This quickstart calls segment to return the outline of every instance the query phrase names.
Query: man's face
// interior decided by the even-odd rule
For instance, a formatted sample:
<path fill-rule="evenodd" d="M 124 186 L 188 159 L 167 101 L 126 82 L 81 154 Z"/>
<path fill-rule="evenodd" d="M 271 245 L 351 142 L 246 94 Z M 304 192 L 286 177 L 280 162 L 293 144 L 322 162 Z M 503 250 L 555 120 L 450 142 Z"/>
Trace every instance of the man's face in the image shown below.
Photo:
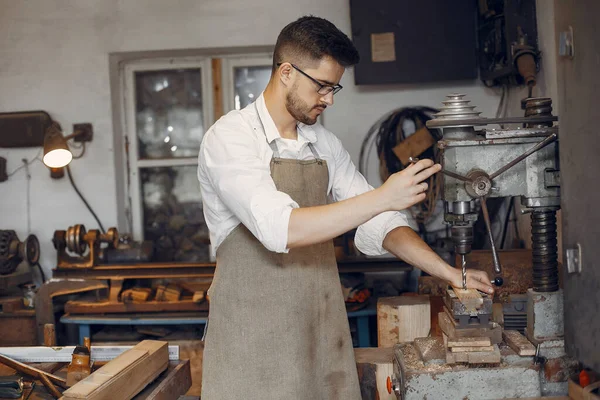
<path fill-rule="evenodd" d="M 312 125 L 316 122 L 318 117 L 324 110 L 328 106 L 333 105 L 333 92 L 324 95 L 317 93 L 320 87 L 308 77 L 296 70 L 293 71 L 295 77 L 294 81 L 286 95 L 286 109 L 296 120 L 307 125 Z M 328 57 L 315 64 L 302 69 L 302 71 L 323 85 L 334 85 L 338 84 L 344 72 L 344 68 L 333 59 Z"/>

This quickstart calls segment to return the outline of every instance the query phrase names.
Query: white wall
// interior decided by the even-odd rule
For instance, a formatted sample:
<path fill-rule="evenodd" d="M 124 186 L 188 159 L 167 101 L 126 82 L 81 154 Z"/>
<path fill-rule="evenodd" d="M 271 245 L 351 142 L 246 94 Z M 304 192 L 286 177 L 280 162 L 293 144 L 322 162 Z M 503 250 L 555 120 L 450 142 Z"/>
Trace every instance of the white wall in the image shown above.
<path fill-rule="evenodd" d="M 45 110 L 68 131 L 75 122 L 91 122 L 96 134 L 84 158 L 71 163 L 74 179 L 106 227 L 117 225 L 117 205 L 115 176 L 123 171 L 115 171 L 110 96 L 108 54 L 114 52 L 260 45 L 273 45 L 279 31 L 284 25 L 302 15 L 311 14 L 329 19 L 350 35 L 349 0 L 246 1 L 242 0 L 30 0 L 26 1 L 0 0 L 0 112 L 32 110 Z M 357 163 L 361 143 L 369 127 L 383 114 L 395 108 L 408 105 L 440 105 L 446 94 L 457 91 L 466 93 L 485 115 L 494 115 L 499 98 L 495 92 L 484 88 L 476 81 L 445 85 L 378 87 L 355 87 L 350 70 L 342 82 L 345 88 L 336 99 L 336 106 L 327 110 L 325 124 L 340 137 Z M 67 179 L 51 180 L 45 167 L 38 161 L 31 166 L 31 185 L 30 200 L 31 232 L 37 235 L 42 245 L 42 264 L 47 273 L 54 267 L 55 253 L 50 241 L 54 231 L 82 222 L 88 229 L 97 228 L 93 219 L 71 187 Z M 27 236 L 27 179 L 22 169 L 0 185 L 0 229 L 15 229 L 22 241 Z M 41 148 L 24 149 L 0 149 L 0 156 L 7 158 L 9 172 L 21 165 L 21 158 L 34 158 Z M 374 185 L 380 184 L 373 166 L 369 178 Z"/>

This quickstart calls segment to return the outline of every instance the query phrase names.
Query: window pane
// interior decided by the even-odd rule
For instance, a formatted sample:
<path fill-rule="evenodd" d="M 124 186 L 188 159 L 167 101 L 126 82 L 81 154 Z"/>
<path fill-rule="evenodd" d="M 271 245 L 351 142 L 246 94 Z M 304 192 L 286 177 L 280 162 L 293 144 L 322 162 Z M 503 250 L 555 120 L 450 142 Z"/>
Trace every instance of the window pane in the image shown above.
<path fill-rule="evenodd" d="M 190 166 L 144 168 L 140 170 L 141 175 L 144 218 L 144 239 L 155 241 L 155 259 L 158 261 L 209 262 L 209 238 L 208 229 L 204 220 L 199 185 L 196 174 L 197 166 Z"/>
<path fill-rule="evenodd" d="M 266 87 L 271 75 L 271 66 L 257 66 L 253 67 L 234 67 L 234 93 L 235 109 L 241 109 L 252 103 L 262 92 Z"/>
<path fill-rule="evenodd" d="M 190 69 L 155 71 L 141 71 L 135 73 L 136 97 L 136 126 L 139 154 L 139 159 L 159 159 L 197 156 L 204 131 L 204 122 L 201 77 L 201 72 L 200 68 Z"/>

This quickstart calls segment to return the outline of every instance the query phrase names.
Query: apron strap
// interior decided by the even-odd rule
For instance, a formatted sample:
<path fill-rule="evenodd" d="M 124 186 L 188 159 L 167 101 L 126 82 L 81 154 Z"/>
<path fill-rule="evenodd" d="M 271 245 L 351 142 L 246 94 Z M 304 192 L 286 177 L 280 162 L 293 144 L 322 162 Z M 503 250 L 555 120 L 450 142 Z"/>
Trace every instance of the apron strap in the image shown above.
<path fill-rule="evenodd" d="M 263 128 L 263 132 L 265 133 L 265 139 L 268 143 L 273 153 L 273 158 L 280 158 L 278 147 L 276 143 L 276 139 L 272 141 L 269 144 L 266 134 L 265 130 L 264 125 L 260 119 L 260 114 L 258 113 L 258 109 L 256 103 L 257 102 L 254 103 L 256 111 L 260 121 Z M 321 160 L 318 153 L 315 148 L 311 142 L 310 143 L 309 141 L 308 146 L 316 160 L 321 161 Z"/>

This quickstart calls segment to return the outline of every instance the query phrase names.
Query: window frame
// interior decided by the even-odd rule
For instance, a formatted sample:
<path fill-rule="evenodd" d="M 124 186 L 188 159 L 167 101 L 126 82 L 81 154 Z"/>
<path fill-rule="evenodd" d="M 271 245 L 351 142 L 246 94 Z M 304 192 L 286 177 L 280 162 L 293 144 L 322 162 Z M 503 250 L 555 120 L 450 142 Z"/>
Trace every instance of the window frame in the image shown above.
<path fill-rule="evenodd" d="M 181 58 L 174 58 L 143 60 L 130 63 L 124 66 L 124 89 L 125 141 L 128 147 L 127 156 L 127 175 L 125 179 L 129 183 L 127 189 L 127 204 L 130 227 L 134 240 L 144 240 L 144 223 L 141 175 L 141 168 L 186 166 L 198 164 L 198 157 L 171 158 L 157 159 L 139 159 L 138 142 L 136 126 L 136 100 L 135 73 L 145 71 L 158 71 L 188 69 L 200 69 L 201 73 L 202 95 L 202 105 L 204 128 L 205 133 L 214 122 L 213 113 L 213 102 L 212 98 L 213 88 L 210 57 L 183 57 Z"/>

